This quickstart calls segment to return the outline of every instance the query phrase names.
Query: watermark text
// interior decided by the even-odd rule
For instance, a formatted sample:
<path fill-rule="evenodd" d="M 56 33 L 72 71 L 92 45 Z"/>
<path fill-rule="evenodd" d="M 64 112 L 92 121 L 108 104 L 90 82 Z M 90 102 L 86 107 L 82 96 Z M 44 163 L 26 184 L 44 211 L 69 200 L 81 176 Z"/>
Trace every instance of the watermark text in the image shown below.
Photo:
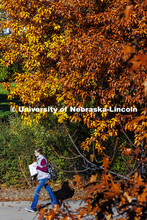
<path fill-rule="evenodd" d="M 111 106 L 107 108 L 99 107 L 87 108 L 81 107 L 74 107 L 72 106 L 68 107 L 66 106 L 61 108 L 53 107 L 47 106 L 49 107 L 32 107 L 18 106 L 17 109 L 18 112 L 32 112 L 43 113 L 48 113 L 50 112 L 55 114 L 56 113 L 59 111 L 62 112 L 73 112 L 73 113 L 77 112 L 81 113 L 90 112 L 94 112 L 94 113 L 98 112 L 102 112 L 119 113 L 123 113 L 128 112 L 126 113 L 133 112 L 137 112 L 137 108 L 130 106 L 132 107 L 123 108 L 125 107 L 117 107 L 115 106 L 111 107 Z M 16 108 L 15 107 L 11 107 L 10 110 L 11 112 L 15 112 L 16 110 Z"/>

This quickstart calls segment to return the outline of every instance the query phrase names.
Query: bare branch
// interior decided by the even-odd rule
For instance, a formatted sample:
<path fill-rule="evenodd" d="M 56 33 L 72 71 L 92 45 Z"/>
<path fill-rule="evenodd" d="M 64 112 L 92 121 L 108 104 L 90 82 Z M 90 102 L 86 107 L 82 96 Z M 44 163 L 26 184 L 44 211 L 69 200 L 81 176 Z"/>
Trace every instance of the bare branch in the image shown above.
<path fill-rule="evenodd" d="M 91 169 L 89 170 L 93 169 L 98 170 L 99 169 L 104 170 L 104 167 L 95 165 L 95 164 L 91 162 L 80 152 L 78 148 L 75 144 L 73 140 L 66 127 L 64 123 L 64 126 L 68 135 L 70 139 L 73 144 L 73 145 L 76 149 L 79 154 L 80 154 L 82 158 L 84 158 L 85 161 L 93 167 L 91 168 L 85 168 L 87 169 Z M 128 180 L 130 179 L 126 177 L 115 172 L 111 171 L 107 169 L 108 172 L 119 177 L 124 179 Z"/>
<path fill-rule="evenodd" d="M 79 156 L 75 153 L 68 147 L 68 150 L 72 152 L 74 156 L 75 155 Z"/>
<path fill-rule="evenodd" d="M 119 174 L 115 172 L 108 169 L 107 170 L 108 172 L 123 179 L 130 180 L 129 178 Z M 104 167 L 100 166 L 97 168 L 100 169 L 104 170 Z"/>
<path fill-rule="evenodd" d="M 85 161 L 87 161 L 90 165 L 95 166 L 97 166 L 91 162 L 83 155 L 75 144 L 73 140 L 66 127 L 64 123 L 64 125 L 65 129 L 70 139 L 73 144 L 73 145 L 81 157 L 85 159 Z"/>
<path fill-rule="evenodd" d="M 22 173 L 25 179 L 29 186 L 31 186 L 31 185 L 26 176 L 22 168 L 20 156 L 17 155 L 20 167 Z"/>
<path fill-rule="evenodd" d="M 140 166 L 140 163 L 136 168 L 136 169 L 131 172 L 127 175 L 128 177 L 137 171 Z"/>
<path fill-rule="evenodd" d="M 120 125 L 123 133 L 126 137 L 131 145 L 135 148 L 137 147 L 132 143 L 132 142 L 125 132 L 121 123 L 120 121 Z"/>
<path fill-rule="evenodd" d="M 51 160 L 51 161 L 58 170 L 65 172 L 72 173 L 81 172 L 85 172 L 90 169 L 92 168 L 88 167 L 88 168 L 81 170 L 65 170 L 58 167 L 54 162 L 54 161 Z"/>
<path fill-rule="evenodd" d="M 116 148 L 118 143 L 118 139 L 116 139 L 115 147 L 114 148 L 114 152 L 111 160 L 110 163 L 112 163 L 114 159 L 116 151 Z"/>
<path fill-rule="evenodd" d="M 55 153 L 55 154 L 61 158 L 71 160 L 72 159 L 76 159 L 82 156 L 79 155 L 75 157 L 66 157 L 59 155 L 52 145 L 51 146 L 51 147 Z"/>
<path fill-rule="evenodd" d="M 94 145 L 94 141 L 93 143 L 93 147 L 92 145 L 93 149 L 93 153 L 95 161 L 98 163 L 98 160 L 96 158 Z"/>

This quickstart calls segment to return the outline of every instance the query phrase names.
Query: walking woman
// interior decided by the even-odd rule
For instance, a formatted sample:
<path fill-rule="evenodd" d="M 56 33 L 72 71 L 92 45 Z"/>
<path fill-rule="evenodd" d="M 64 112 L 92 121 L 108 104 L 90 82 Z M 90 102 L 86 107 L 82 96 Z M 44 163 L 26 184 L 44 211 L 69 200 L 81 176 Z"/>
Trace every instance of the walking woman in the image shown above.
<path fill-rule="evenodd" d="M 36 168 L 38 173 L 37 176 L 38 182 L 39 180 L 39 185 L 37 185 L 35 190 L 34 197 L 33 201 L 30 207 L 31 208 L 24 208 L 28 211 L 31 212 L 35 212 L 39 197 L 39 193 L 44 186 L 49 195 L 51 199 L 52 206 L 53 208 L 57 206 L 58 204 L 54 194 L 50 186 L 46 183 L 51 177 L 49 173 L 48 174 L 47 164 L 47 160 L 42 154 L 42 150 L 41 148 L 37 148 L 34 153 L 37 158 L 37 163 L 35 165 Z"/>

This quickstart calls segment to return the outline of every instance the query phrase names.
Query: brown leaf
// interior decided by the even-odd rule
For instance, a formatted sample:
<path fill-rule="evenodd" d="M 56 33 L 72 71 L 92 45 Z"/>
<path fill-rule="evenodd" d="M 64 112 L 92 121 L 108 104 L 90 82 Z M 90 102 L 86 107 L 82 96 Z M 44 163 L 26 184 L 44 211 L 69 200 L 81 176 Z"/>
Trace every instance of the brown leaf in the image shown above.
<path fill-rule="evenodd" d="M 111 189 L 114 190 L 115 194 L 116 195 L 120 195 L 120 186 L 117 184 L 113 182 L 112 181 L 112 185 Z"/>
<path fill-rule="evenodd" d="M 123 153 L 125 156 L 129 156 L 132 152 L 132 149 L 130 148 L 125 148 L 123 152 Z"/>
<path fill-rule="evenodd" d="M 126 6 L 126 8 L 124 12 L 125 14 L 125 20 L 128 21 L 130 15 L 132 10 L 133 5 L 130 5 Z"/>
<path fill-rule="evenodd" d="M 141 163 L 147 163 L 147 158 L 146 158 L 142 160 Z"/>
<path fill-rule="evenodd" d="M 95 182 L 96 182 L 97 176 L 98 175 L 92 175 L 90 178 L 90 183 Z"/>
<path fill-rule="evenodd" d="M 136 185 L 140 186 L 141 185 L 143 184 L 143 179 L 142 179 L 140 174 L 136 173 L 135 172 L 134 178 Z"/>
<path fill-rule="evenodd" d="M 146 202 L 147 196 L 147 186 L 143 191 L 143 192 L 140 196 L 139 201 L 142 202 Z"/>
<path fill-rule="evenodd" d="M 126 218 L 118 218 L 120 219 L 116 219 L 119 220 L 126 220 Z"/>
<path fill-rule="evenodd" d="M 44 219 L 44 216 L 46 209 L 41 209 L 39 213 L 39 220 Z"/>
<path fill-rule="evenodd" d="M 112 192 L 106 192 L 105 195 L 107 196 L 104 196 L 108 199 L 111 199 L 115 197 L 115 194 Z"/>
<path fill-rule="evenodd" d="M 147 77 L 144 82 L 144 88 L 145 86 L 144 93 L 145 91 L 145 96 L 147 96 Z"/>
<path fill-rule="evenodd" d="M 103 188 L 101 184 L 96 184 L 98 185 L 92 186 L 93 187 L 89 189 L 88 188 L 87 193 L 84 198 L 85 199 L 89 198 L 89 195 L 94 193 L 95 192 L 99 191 L 100 193 L 103 189 Z"/>
<path fill-rule="evenodd" d="M 127 60 L 130 56 L 131 53 L 135 52 L 135 50 L 132 46 L 128 45 L 125 45 L 123 50 L 124 54 L 124 59 L 126 59 Z"/>
<path fill-rule="evenodd" d="M 142 65 L 145 66 L 147 69 L 147 55 L 145 54 L 137 54 L 139 55 L 135 55 L 131 60 L 132 65 L 133 63 L 132 68 L 132 70 L 135 70 L 139 68 L 141 64 Z"/>
<path fill-rule="evenodd" d="M 80 185 L 81 181 L 81 177 L 77 174 L 74 176 L 73 183 L 75 181 L 77 186 Z"/>
<path fill-rule="evenodd" d="M 72 218 L 69 216 L 67 216 L 62 219 L 64 220 L 70 220 Z"/>
<path fill-rule="evenodd" d="M 102 161 L 103 161 L 102 167 L 103 165 L 104 169 L 105 173 L 106 172 L 108 167 L 110 166 L 108 164 L 110 163 L 108 157 L 104 157 Z"/>
<path fill-rule="evenodd" d="M 91 162 L 93 162 L 94 158 L 94 154 L 91 154 L 90 157 Z"/>
<path fill-rule="evenodd" d="M 139 54 L 138 57 L 139 61 L 140 59 L 141 64 L 145 66 L 147 69 L 147 55 L 145 54 Z"/>
<path fill-rule="evenodd" d="M 123 195 L 127 200 L 130 204 L 132 200 L 132 199 L 128 194 L 126 191 Z"/>
<path fill-rule="evenodd" d="M 107 220 L 110 220 L 111 219 L 111 215 L 110 213 L 107 217 Z"/>
<path fill-rule="evenodd" d="M 102 177 L 104 184 L 107 185 L 109 180 L 109 176 L 105 174 L 103 174 Z"/>
<path fill-rule="evenodd" d="M 134 153 L 136 154 L 134 155 L 137 155 L 141 152 L 139 148 L 135 149 Z"/>

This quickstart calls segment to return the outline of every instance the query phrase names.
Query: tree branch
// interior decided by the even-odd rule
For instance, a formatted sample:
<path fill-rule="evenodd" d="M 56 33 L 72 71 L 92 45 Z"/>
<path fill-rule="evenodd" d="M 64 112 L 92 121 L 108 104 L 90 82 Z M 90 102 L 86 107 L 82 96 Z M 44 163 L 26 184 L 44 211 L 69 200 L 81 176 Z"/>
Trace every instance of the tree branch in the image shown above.
<path fill-rule="evenodd" d="M 110 163 L 112 163 L 114 159 L 116 151 L 116 148 L 118 143 L 118 139 L 116 139 L 115 147 L 114 148 L 114 152 L 111 160 Z"/>
<path fill-rule="evenodd" d="M 72 173 L 81 172 L 85 172 L 90 169 L 92 168 L 88 167 L 88 168 L 81 170 L 65 170 L 60 168 L 56 165 L 54 161 L 51 160 L 51 161 L 58 170 L 65 172 Z"/>
<path fill-rule="evenodd" d="M 104 170 L 104 167 L 95 165 L 95 164 L 91 162 L 80 152 L 78 148 L 75 144 L 73 140 L 66 127 L 64 123 L 64 125 L 65 129 L 70 139 L 73 144 L 73 145 L 77 151 L 81 156 L 83 158 L 84 158 L 85 161 L 93 167 L 88 169 L 93 169 L 98 170 L 99 169 Z M 119 177 L 123 179 L 130 180 L 130 179 L 126 177 L 115 172 L 111 171 L 107 169 L 108 172 Z"/>
<path fill-rule="evenodd" d="M 65 129 L 73 145 L 81 157 L 85 159 L 85 161 L 86 161 L 93 166 L 97 166 L 91 162 L 83 155 L 75 144 L 73 140 L 66 127 L 64 123 L 64 125 Z"/>
<path fill-rule="evenodd" d="M 123 133 L 126 137 L 130 143 L 135 149 L 136 147 L 129 138 L 125 132 L 121 123 L 120 121 L 120 125 Z"/>
<path fill-rule="evenodd" d="M 71 159 L 75 159 L 80 157 L 82 156 L 78 155 L 75 157 L 66 157 L 59 155 L 52 145 L 51 146 L 51 147 L 55 153 L 55 154 L 61 158 L 70 160 Z"/>
<path fill-rule="evenodd" d="M 20 157 L 21 156 L 16 155 L 18 156 L 18 159 L 21 171 L 26 181 L 31 188 L 31 185 L 26 176 L 22 168 Z"/>

